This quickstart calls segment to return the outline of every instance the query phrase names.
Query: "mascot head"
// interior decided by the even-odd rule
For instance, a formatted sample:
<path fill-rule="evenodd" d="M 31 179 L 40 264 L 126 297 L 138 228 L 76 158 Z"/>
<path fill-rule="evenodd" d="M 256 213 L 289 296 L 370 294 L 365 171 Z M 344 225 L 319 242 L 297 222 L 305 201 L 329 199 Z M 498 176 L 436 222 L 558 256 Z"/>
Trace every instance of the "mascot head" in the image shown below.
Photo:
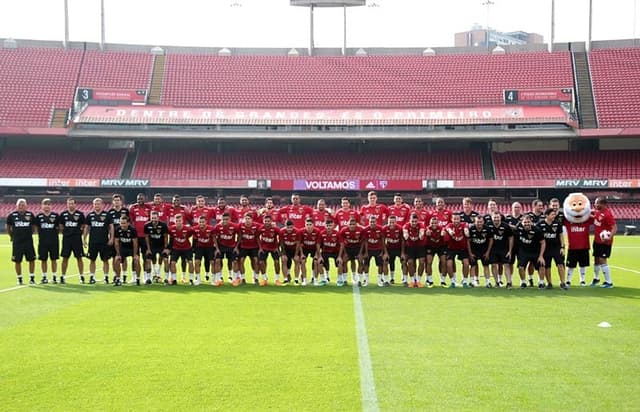
<path fill-rule="evenodd" d="M 564 201 L 564 214 L 567 220 L 572 223 L 583 223 L 589 220 L 591 211 L 591 205 L 589 200 L 583 193 L 570 193 Z"/>

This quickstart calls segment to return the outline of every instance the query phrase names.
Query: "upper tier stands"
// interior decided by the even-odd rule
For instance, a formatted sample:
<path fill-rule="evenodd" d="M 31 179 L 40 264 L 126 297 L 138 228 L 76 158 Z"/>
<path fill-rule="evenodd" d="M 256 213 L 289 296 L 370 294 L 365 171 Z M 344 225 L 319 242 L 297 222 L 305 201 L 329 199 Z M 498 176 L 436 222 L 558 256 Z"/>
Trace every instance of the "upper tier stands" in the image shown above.
<path fill-rule="evenodd" d="M 599 127 L 640 127 L 640 65 L 640 48 L 626 48 L 624 49 L 597 49 L 590 52 L 589 57 L 593 88 Z"/>
<path fill-rule="evenodd" d="M 482 179 L 482 171 L 479 152 L 446 152 L 442 153 L 400 152 L 353 153 L 331 152 L 289 154 L 280 152 L 230 153 L 218 153 L 202 151 L 173 151 L 169 152 L 140 153 L 132 175 L 133 178 L 181 179 L 363 179 L 371 178 L 380 179 L 416 179 L 431 178 L 454 179 Z"/>
<path fill-rule="evenodd" d="M 504 88 L 573 87 L 570 53 L 566 52 L 530 52 L 504 55 L 468 55 L 329 57 L 249 56 L 227 56 L 180 54 L 168 54 L 162 101 L 164 105 L 233 108 L 358 108 L 441 107 L 502 104 Z"/>
<path fill-rule="evenodd" d="M 84 151 L 79 152 L 68 150 L 44 150 L 17 148 L 7 148 L 0 153 L 0 176 L 11 178 L 26 178 L 30 177 L 39 178 L 119 178 L 125 157 L 125 150 Z"/>
<path fill-rule="evenodd" d="M 79 86 L 84 87 L 118 88 L 131 89 L 147 89 L 150 81 L 153 58 L 148 52 L 124 52 L 87 50 L 80 75 Z"/>
<path fill-rule="evenodd" d="M 48 127 L 53 108 L 70 108 L 72 104 L 75 84 L 81 62 L 82 50 L 70 50 L 47 48 L 28 48 L 8 49 L 0 48 L 0 126 L 37 127 Z"/>
<path fill-rule="evenodd" d="M 493 153 L 496 179 L 537 179 L 578 178 L 624 179 L 640 177 L 640 151 L 625 151 L 572 152 L 550 152 L 546 151 L 534 152 L 515 152 Z"/>

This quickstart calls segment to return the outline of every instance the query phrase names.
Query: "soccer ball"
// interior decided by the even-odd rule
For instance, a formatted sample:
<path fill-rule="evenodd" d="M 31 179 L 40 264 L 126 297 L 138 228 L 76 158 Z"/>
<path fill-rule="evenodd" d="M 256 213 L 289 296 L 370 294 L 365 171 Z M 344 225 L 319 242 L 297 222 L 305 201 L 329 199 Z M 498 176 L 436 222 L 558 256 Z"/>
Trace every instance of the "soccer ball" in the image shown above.
<path fill-rule="evenodd" d="M 607 240 L 611 239 L 611 232 L 606 230 L 605 230 L 601 232 L 600 235 L 601 240 Z"/>

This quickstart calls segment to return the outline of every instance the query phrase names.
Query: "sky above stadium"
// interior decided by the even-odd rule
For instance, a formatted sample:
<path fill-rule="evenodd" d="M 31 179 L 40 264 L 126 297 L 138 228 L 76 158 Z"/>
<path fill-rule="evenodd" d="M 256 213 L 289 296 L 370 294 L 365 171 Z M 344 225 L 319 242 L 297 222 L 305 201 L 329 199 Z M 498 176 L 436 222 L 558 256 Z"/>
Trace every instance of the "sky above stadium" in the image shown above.
<path fill-rule="evenodd" d="M 105 0 L 106 43 L 218 47 L 307 47 L 309 42 L 309 9 L 289 6 L 289 0 Z M 455 32 L 467 31 L 475 24 L 493 27 L 500 31 L 520 30 L 543 34 L 546 43 L 550 37 L 551 0 L 494 0 L 488 14 L 483 0 L 368 0 L 368 6 L 348 9 L 348 47 L 434 47 L 453 46 Z M 64 39 L 63 0 L 1 1 L 0 18 L 0 38 L 59 40 Z M 603 40 L 633 38 L 638 36 L 638 0 L 593 0 L 593 40 Z M 586 41 L 588 37 L 588 0 L 556 0 L 556 42 Z M 70 41 L 100 42 L 100 0 L 69 0 Z M 342 9 L 316 9 L 315 47 L 342 47 Z"/>

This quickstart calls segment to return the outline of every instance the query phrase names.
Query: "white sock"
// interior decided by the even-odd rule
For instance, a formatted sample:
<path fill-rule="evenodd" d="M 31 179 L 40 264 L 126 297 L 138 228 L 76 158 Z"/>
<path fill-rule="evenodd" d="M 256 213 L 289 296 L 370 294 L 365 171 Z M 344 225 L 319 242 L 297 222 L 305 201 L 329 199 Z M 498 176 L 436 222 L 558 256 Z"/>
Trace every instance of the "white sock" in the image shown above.
<path fill-rule="evenodd" d="M 457 274 L 454 273 L 451 278 L 451 282 L 455 284 L 456 282 Z"/>
<path fill-rule="evenodd" d="M 171 273 L 170 275 L 170 279 L 173 281 L 175 281 L 177 277 L 176 273 Z"/>
<path fill-rule="evenodd" d="M 91 273 L 89 274 L 90 278 L 94 278 L 95 274 L 93 273 Z"/>
<path fill-rule="evenodd" d="M 611 284 L 612 282 L 610 270 L 608 264 L 604 264 L 600 266 L 604 275 L 605 281 L 605 282 Z"/>
<path fill-rule="evenodd" d="M 594 265 L 594 279 L 599 279 L 600 275 L 600 273 L 601 265 Z"/>
<path fill-rule="evenodd" d="M 581 282 L 584 282 L 586 278 L 586 268 L 584 267 L 579 267 L 579 271 L 580 277 Z"/>

